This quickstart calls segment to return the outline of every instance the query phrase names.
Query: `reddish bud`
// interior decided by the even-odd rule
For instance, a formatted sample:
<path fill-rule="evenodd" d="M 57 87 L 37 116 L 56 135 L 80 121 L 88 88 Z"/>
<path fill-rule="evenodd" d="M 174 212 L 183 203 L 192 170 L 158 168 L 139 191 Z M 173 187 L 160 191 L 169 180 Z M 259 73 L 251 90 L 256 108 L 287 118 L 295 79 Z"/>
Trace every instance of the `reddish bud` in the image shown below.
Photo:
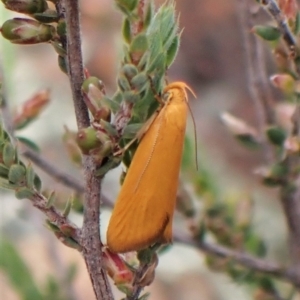
<path fill-rule="evenodd" d="M 291 20 L 295 20 L 296 15 L 298 10 L 297 3 L 297 1 L 295 0 L 279 0 L 278 3 L 279 6 L 283 13 L 287 18 L 287 19 Z"/>
<path fill-rule="evenodd" d="M 102 249 L 103 255 L 103 260 L 105 268 L 108 274 L 113 280 L 116 286 L 120 289 L 129 291 L 133 289 L 132 284 L 134 276 L 134 274 L 132 270 L 128 267 L 128 265 L 120 255 L 113 253 L 106 247 Z"/>
<path fill-rule="evenodd" d="M 294 91 L 295 93 L 295 86 L 296 88 L 295 80 L 291 75 L 287 74 L 276 74 L 272 76 L 271 75 L 270 80 L 275 87 L 276 87 L 286 94 L 292 94 Z"/>
<path fill-rule="evenodd" d="M 8 9 L 17 12 L 26 14 L 30 14 L 44 12 L 48 7 L 47 2 L 44 0 L 1 0 L 4 4 L 6 9 Z"/>
<path fill-rule="evenodd" d="M 102 119 L 108 121 L 110 121 L 110 117 L 111 113 L 109 107 L 105 106 L 105 102 L 103 99 L 105 94 L 104 91 L 104 87 L 102 83 L 98 78 L 94 77 L 88 77 L 84 82 L 82 86 L 82 90 L 85 96 L 85 101 L 96 122 Z"/>
<path fill-rule="evenodd" d="M 44 90 L 37 93 L 29 99 L 22 105 L 21 110 L 17 115 L 16 114 L 13 121 L 15 129 L 20 129 L 22 128 L 37 117 L 49 102 L 50 100 L 49 96 L 49 92 L 48 90 Z"/>
<path fill-rule="evenodd" d="M 3 37 L 16 44 L 34 44 L 46 42 L 50 41 L 53 37 L 55 33 L 55 29 L 53 26 L 40 23 L 37 21 L 30 19 L 19 18 L 15 18 L 6 21 L 1 28 L 1 33 Z"/>

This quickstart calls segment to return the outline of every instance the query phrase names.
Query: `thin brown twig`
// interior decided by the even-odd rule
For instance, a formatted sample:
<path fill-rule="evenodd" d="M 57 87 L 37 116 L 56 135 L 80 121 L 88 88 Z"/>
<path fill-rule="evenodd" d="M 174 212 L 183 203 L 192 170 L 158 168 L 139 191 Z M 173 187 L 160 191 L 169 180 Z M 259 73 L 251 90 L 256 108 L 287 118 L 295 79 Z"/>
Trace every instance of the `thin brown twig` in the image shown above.
<path fill-rule="evenodd" d="M 60 183 L 74 190 L 78 193 L 84 193 L 84 185 L 78 180 L 69 174 L 60 169 L 56 166 L 53 165 L 53 163 L 49 161 L 44 157 L 38 153 L 26 147 L 21 154 L 27 158 L 47 174 Z M 101 202 L 105 205 L 111 207 L 113 206 L 113 201 L 104 195 L 102 193 L 101 198 Z"/>
<path fill-rule="evenodd" d="M 296 50 L 297 46 L 295 37 L 294 36 L 289 27 L 287 19 L 280 9 L 276 0 L 261 0 L 261 3 L 265 9 L 272 17 L 276 22 L 278 27 L 283 36 L 283 39 L 289 50 L 291 58 L 295 58 L 296 54 Z M 300 67 L 296 64 L 296 70 L 299 77 L 300 75 Z"/>
<path fill-rule="evenodd" d="M 72 233 L 71 237 L 80 245 L 80 229 L 69 220 L 68 218 L 58 211 L 57 211 L 55 207 L 51 206 L 48 205 L 48 200 L 40 193 L 36 191 L 31 200 L 33 204 L 33 206 L 37 208 L 46 215 L 49 221 L 54 224 L 59 228 L 68 227 Z"/>
<path fill-rule="evenodd" d="M 258 123 L 259 130 L 263 147 L 264 155 L 267 162 L 270 163 L 273 161 L 273 153 L 269 143 L 268 144 L 264 133 L 267 125 L 274 123 L 274 114 L 273 109 L 274 105 L 271 92 L 270 85 L 267 79 L 269 77 L 266 75 L 264 54 L 261 42 L 249 31 L 254 25 L 254 20 L 255 14 L 253 11 L 253 4 L 249 4 L 249 0 L 243 0 L 241 1 L 237 1 L 238 5 L 238 11 L 239 21 L 241 25 L 242 44 L 244 48 L 246 66 L 245 68 L 247 76 L 248 87 L 250 95 L 255 107 Z"/>
<path fill-rule="evenodd" d="M 224 247 L 220 245 L 209 243 L 202 241 L 196 241 L 187 235 L 179 232 L 174 232 L 174 241 L 195 247 L 208 254 L 216 256 L 220 258 L 224 258 L 231 259 L 236 263 L 255 271 L 279 277 L 289 282 L 294 284 L 296 286 L 300 287 L 300 281 L 298 277 L 293 268 L 286 268 L 275 263 L 262 259 L 254 257 L 246 253 L 240 252 Z"/>
<path fill-rule="evenodd" d="M 113 299 L 111 290 L 105 270 L 103 270 L 100 235 L 100 221 L 99 223 L 100 206 L 101 179 L 95 176 L 95 165 L 92 157 L 84 157 L 83 161 L 85 180 L 85 192 L 84 196 L 85 200 L 81 244 L 83 248 L 82 252 L 86 263 L 95 294 L 97 300 L 103 299 L 108 300 Z M 77 123 L 79 128 L 83 128 L 89 126 L 90 122 L 87 108 L 84 102 L 81 90 L 84 77 L 81 47 L 79 9 L 79 5 L 78 1 L 70 0 L 64 0 L 67 35 L 67 61 L 68 73 L 72 91 L 75 110 Z"/>
<path fill-rule="evenodd" d="M 54 166 L 52 162 L 47 161 L 43 156 L 36 152 L 26 147 L 23 151 L 23 146 L 21 154 L 27 158 L 36 165 L 53 178 L 64 185 L 74 190 L 79 193 L 83 193 L 84 191 L 84 187 L 80 182 L 80 181 L 68 174 L 60 170 L 55 166 Z"/>

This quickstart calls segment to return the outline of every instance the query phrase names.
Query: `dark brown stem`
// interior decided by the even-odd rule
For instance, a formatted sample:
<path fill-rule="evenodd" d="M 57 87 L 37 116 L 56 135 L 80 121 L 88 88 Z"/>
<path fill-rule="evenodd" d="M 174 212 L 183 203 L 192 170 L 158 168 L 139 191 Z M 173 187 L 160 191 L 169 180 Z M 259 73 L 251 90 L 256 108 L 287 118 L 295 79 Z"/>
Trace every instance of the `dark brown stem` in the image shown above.
<path fill-rule="evenodd" d="M 64 0 L 65 6 L 65 14 L 67 34 L 67 60 L 68 72 L 72 93 L 76 117 L 78 128 L 88 127 L 90 123 L 87 107 L 83 99 L 83 95 L 81 89 L 84 78 L 82 57 L 81 46 L 80 27 L 79 12 L 79 8 L 78 1 L 70 0 Z"/>
<path fill-rule="evenodd" d="M 100 205 L 101 179 L 97 178 L 94 173 L 95 171 L 95 165 L 91 157 L 86 157 L 84 162 L 86 167 L 87 172 L 85 174 L 86 189 L 88 192 L 85 196 L 85 203 L 84 218 L 82 232 L 82 239 L 81 244 L 83 247 L 83 253 L 90 276 L 96 297 L 97 300 L 103 299 L 104 300 L 111 300 L 113 298 L 107 276 L 102 264 L 102 254 L 101 249 L 102 245 L 100 239 L 100 230 L 99 217 Z"/>
<path fill-rule="evenodd" d="M 100 200 L 101 180 L 95 176 L 95 165 L 92 157 L 83 157 L 83 163 L 85 179 L 84 210 L 84 218 L 82 231 L 81 242 L 83 249 L 83 254 L 92 283 L 96 298 L 98 300 L 102 299 L 109 300 L 113 299 L 109 283 L 105 272 L 102 265 L 102 257 L 100 235 L 100 224 L 99 220 L 100 210 Z M 70 0 L 64 0 L 65 8 L 65 13 L 67 28 L 67 57 L 68 73 L 72 91 L 75 110 L 77 123 L 79 128 L 88 127 L 90 123 L 87 107 L 84 102 L 81 87 L 84 79 L 82 58 L 81 49 L 80 26 L 79 15 L 79 5 L 78 1 Z"/>

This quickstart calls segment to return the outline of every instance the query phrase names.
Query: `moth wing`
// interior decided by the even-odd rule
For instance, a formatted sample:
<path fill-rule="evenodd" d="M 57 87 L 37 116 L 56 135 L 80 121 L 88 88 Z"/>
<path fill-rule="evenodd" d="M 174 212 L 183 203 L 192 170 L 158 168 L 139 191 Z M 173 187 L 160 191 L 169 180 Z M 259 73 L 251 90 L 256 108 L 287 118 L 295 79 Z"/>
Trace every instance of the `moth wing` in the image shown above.
<path fill-rule="evenodd" d="M 176 106 L 175 110 L 169 106 L 165 107 L 151 125 L 142 140 L 137 149 L 129 169 L 118 197 L 109 224 L 107 235 L 107 244 L 112 251 L 119 253 L 142 249 L 156 242 L 171 242 L 172 238 L 172 219 L 175 206 L 179 172 L 182 154 L 185 131 L 187 109 L 185 102 L 182 107 Z"/>

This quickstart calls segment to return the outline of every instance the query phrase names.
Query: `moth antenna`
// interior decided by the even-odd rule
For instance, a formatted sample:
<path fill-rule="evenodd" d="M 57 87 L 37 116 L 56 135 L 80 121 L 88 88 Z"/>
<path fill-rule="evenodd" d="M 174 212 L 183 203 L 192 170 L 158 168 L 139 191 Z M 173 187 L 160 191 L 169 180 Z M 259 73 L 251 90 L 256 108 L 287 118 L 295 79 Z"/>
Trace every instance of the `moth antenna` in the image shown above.
<path fill-rule="evenodd" d="M 195 156 L 196 170 L 199 171 L 198 158 L 198 145 L 197 136 L 196 123 L 190 106 L 188 102 L 187 103 L 188 107 L 191 115 L 194 129 L 194 133 L 195 147 L 194 152 L 195 150 Z"/>
<path fill-rule="evenodd" d="M 194 133 L 195 147 L 195 158 L 196 168 L 197 172 L 199 170 L 198 159 L 198 145 L 197 134 L 195 118 L 194 117 L 190 106 L 188 102 L 188 98 L 186 93 L 186 101 L 191 115 L 194 129 Z M 183 82 L 181 83 L 184 89 L 189 91 L 195 98 L 197 98 L 195 93 L 188 85 Z"/>

